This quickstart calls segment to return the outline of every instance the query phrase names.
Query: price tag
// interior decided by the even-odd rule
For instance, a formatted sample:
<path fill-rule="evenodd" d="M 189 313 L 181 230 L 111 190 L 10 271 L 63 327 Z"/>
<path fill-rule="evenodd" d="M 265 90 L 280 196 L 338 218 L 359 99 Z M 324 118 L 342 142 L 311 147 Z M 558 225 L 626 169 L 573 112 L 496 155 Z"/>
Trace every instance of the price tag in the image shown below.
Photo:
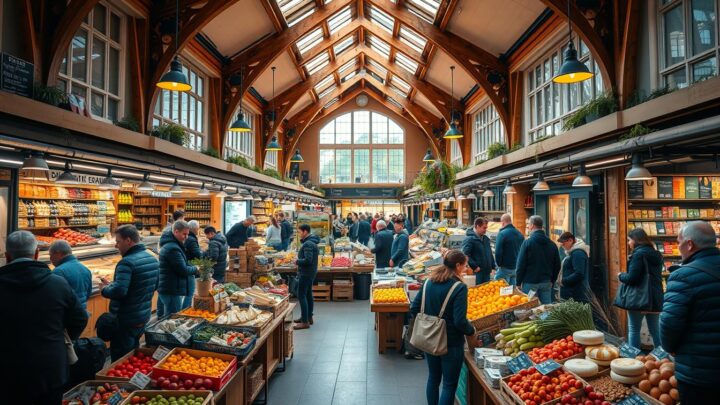
<path fill-rule="evenodd" d="M 502 296 L 512 295 L 514 291 L 514 287 L 512 286 L 505 286 L 507 287 L 502 287 L 501 286 L 499 295 Z"/>
<path fill-rule="evenodd" d="M 650 354 L 658 360 L 661 360 L 665 358 L 669 357 L 669 353 L 667 353 L 660 345 L 653 350 Z"/>
<path fill-rule="evenodd" d="M 120 393 L 121 392 L 116 392 L 111 396 L 110 396 L 106 402 L 107 405 L 116 405 L 123 401 L 123 399 L 124 399 Z"/>
<path fill-rule="evenodd" d="M 528 295 L 528 300 L 531 300 L 537 293 L 537 291 L 535 290 L 530 290 L 527 295 Z"/>
<path fill-rule="evenodd" d="M 141 389 L 145 388 L 149 383 L 150 383 L 151 379 L 148 375 L 146 375 L 141 372 L 136 372 L 130 380 L 130 383 L 135 385 Z"/>
<path fill-rule="evenodd" d="M 228 293 L 225 291 L 223 291 L 219 294 L 220 298 L 221 299 L 225 299 L 229 297 Z"/>
<path fill-rule="evenodd" d="M 561 368 L 562 367 L 562 365 L 551 359 L 539 364 L 535 366 L 538 372 L 539 372 L 544 375 L 547 375 L 556 370 Z"/>
<path fill-rule="evenodd" d="M 633 358 L 633 359 L 641 353 L 641 350 L 636 348 L 635 347 L 628 344 L 629 343 L 625 343 L 620 346 L 619 351 L 620 349 L 620 355 L 623 357 L 629 358 Z"/>
<path fill-rule="evenodd" d="M 616 405 L 650 405 L 650 404 L 637 394 L 633 394 L 628 397 L 616 403 Z"/>
<path fill-rule="evenodd" d="M 181 344 L 185 344 L 191 337 L 191 335 L 189 331 L 184 328 L 180 327 L 171 333 Z"/>
<path fill-rule="evenodd" d="M 214 295 L 213 296 L 214 302 L 216 303 L 220 302 L 221 297 L 220 294 L 216 294 Z"/>
<path fill-rule="evenodd" d="M 525 352 L 521 352 L 519 355 L 512 359 L 507 362 L 508 367 L 513 374 L 517 373 L 521 370 L 526 369 L 530 367 L 534 364 L 527 354 Z"/>
<path fill-rule="evenodd" d="M 162 360 L 170 351 L 171 350 L 161 345 L 153 352 L 152 358 L 158 361 Z"/>
<path fill-rule="evenodd" d="M 488 332 L 483 332 L 476 337 L 477 342 L 481 342 L 482 346 L 487 346 L 491 345 L 494 341 L 494 336 Z"/>
<path fill-rule="evenodd" d="M 509 322 L 513 322 L 517 319 L 514 313 L 514 311 L 508 311 L 510 312 L 504 313 L 501 315 L 501 319 Z"/>
<path fill-rule="evenodd" d="M 540 314 L 539 318 L 540 320 L 544 320 L 548 318 L 550 314 L 549 312 L 545 312 L 541 314 Z"/>

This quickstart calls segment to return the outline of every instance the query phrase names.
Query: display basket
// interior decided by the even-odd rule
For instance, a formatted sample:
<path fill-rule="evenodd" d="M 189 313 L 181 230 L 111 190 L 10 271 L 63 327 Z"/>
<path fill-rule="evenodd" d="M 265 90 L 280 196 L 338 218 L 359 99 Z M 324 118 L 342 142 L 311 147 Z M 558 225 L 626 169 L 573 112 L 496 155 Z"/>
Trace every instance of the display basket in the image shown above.
<path fill-rule="evenodd" d="M 500 388 L 502 393 L 513 401 L 514 404 L 520 405 L 524 405 L 527 403 L 519 397 L 510 387 L 508 383 L 513 376 L 513 375 L 502 377 Z M 581 382 L 584 387 L 568 394 L 578 399 L 582 397 L 584 393 L 584 388 L 588 383 L 583 379 L 567 369 L 564 366 L 559 369 L 573 376 L 576 380 Z M 561 403 L 561 398 L 557 398 L 552 400 L 538 403 L 538 405 L 553 405 Z"/>
<path fill-rule="evenodd" d="M 180 347 L 191 347 L 192 341 L 191 337 L 187 342 L 182 343 L 174 336 L 172 334 L 160 331 L 150 331 L 159 323 L 167 319 L 174 318 L 191 318 L 177 314 L 173 314 L 164 317 L 148 324 L 144 333 L 146 346 L 158 346 L 162 345 L 169 348 Z M 193 331 L 207 322 L 201 318 L 192 318 L 195 319 L 202 319 L 200 323 L 188 331 L 192 335 Z"/>
<path fill-rule="evenodd" d="M 264 369 L 263 364 L 259 363 L 252 363 L 248 368 L 246 384 L 246 389 L 249 402 L 250 401 L 255 398 L 256 398 L 259 392 L 263 385 L 264 381 L 263 375 Z"/>
<path fill-rule="evenodd" d="M 122 363 L 126 360 L 140 352 L 147 356 L 152 357 L 152 356 L 156 349 L 147 347 L 142 347 L 128 353 L 101 370 L 96 373 L 95 377 L 97 380 L 120 381 L 129 381 L 131 378 L 122 377 L 108 376 L 107 373 L 118 365 Z M 152 373 L 148 374 L 151 375 Z"/>
<path fill-rule="evenodd" d="M 539 298 L 536 296 L 526 302 L 489 315 L 469 321 L 477 330 L 485 330 L 493 328 L 497 326 L 504 327 L 515 320 L 514 311 L 533 308 L 539 306 Z M 527 296 L 521 290 L 515 287 L 512 295 L 520 295 Z"/>
<path fill-rule="evenodd" d="M 251 331 L 258 337 L 263 335 L 263 333 L 274 319 L 274 317 L 269 317 L 263 324 L 257 325 L 252 325 L 230 324 L 223 324 L 211 323 L 212 325 L 217 326 L 228 326 L 245 328 Z"/>
<path fill-rule="evenodd" d="M 257 336 L 252 328 L 226 325 L 212 325 L 206 324 L 196 329 L 193 333 L 193 349 L 228 354 L 233 355 L 241 359 L 247 356 L 248 353 L 255 347 Z M 198 334 L 203 330 L 210 327 L 228 331 L 234 331 L 252 335 L 251 341 L 243 348 L 225 346 L 213 343 L 209 341 L 202 341 L 198 340 Z"/>
<path fill-rule="evenodd" d="M 230 354 L 220 353 L 184 348 L 176 348 L 169 352 L 167 356 L 153 367 L 153 377 L 157 378 L 162 377 L 168 378 L 173 375 L 177 375 L 181 380 L 185 380 L 189 379 L 193 381 L 198 378 L 208 379 L 212 382 L 211 387 L 213 391 L 217 391 L 221 390 L 223 386 L 228 383 L 236 371 L 238 364 L 236 356 Z M 228 366 L 220 376 L 209 376 L 184 372 L 165 369 L 161 368 L 170 356 L 177 353 L 182 350 L 195 358 L 206 357 L 214 357 L 229 362 Z"/>
<path fill-rule="evenodd" d="M 138 389 L 138 387 L 127 382 L 112 380 L 87 380 L 75 386 L 63 394 L 63 401 L 72 399 L 90 390 L 94 393 L 96 389 L 96 387 L 107 384 L 111 385 L 117 385 L 119 389 L 124 389 L 126 392 L 131 393 Z"/>
<path fill-rule="evenodd" d="M 370 308 L 371 312 L 409 312 L 410 302 L 406 294 L 405 298 L 405 302 L 401 303 L 375 303 L 373 291 L 374 293 L 375 288 L 371 289 L 370 300 Z"/>
<path fill-rule="evenodd" d="M 273 318 L 276 318 L 282 313 L 289 307 L 289 296 L 285 295 L 276 305 L 271 306 L 252 304 L 254 306 L 255 308 L 273 313 Z M 251 305 L 250 303 L 242 302 L 238 302 L 234 304 L 242 308 L 246 308 Z"/>
<path fill-rule="evenodd" d="M 213 394 L 212 391 L 204 390 L 151 390 L 139 390 L 132 393 L 121 405 L 129 405 L 134 403 L 133 400 L 134 397 L 144 397 L 148 399 L 154 398 L 159 395 L 167 399 L 170 398 L 179 398 L 183 396 L 188 396 L 192 394 L 196 397 L 200 397 L 204 398 L 202 405 L 208 405 L 212 403 Z"/>

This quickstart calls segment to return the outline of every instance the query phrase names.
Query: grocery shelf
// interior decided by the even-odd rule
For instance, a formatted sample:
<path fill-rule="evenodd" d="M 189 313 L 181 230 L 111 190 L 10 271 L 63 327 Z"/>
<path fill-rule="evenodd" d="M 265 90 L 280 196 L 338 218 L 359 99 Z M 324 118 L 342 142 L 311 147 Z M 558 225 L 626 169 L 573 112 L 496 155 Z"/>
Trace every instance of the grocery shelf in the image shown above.
<path fill-rule="evenodd" d="M 116 201 L 112 199 L 93 199 L 71 198 L 49 197 L 19 197 L 19 199 L 24 200 L 50 200 L 73 201 L 90 201 L 94 202 L 101 201 Z"/>
<path fill-rule="evenodd" d="M 123 204 L 126 205 L 134 205 L 136 207 L 162 207 L 162 205 L 152 204 L 154 205 L 140 204 Z"/>
<path fill-rule="evenodd" d="M 694 202 L 703 202 L 720 203 L 720 199 L 710 198 L 712 199 L 628 199 L 628 202 L 637 202 L 644 203 L 642 202 L 653 203 L 671 203 Z"/>
<path fill-rule="evenodd" d="M 632 219 L 628 219 L 629 222 L 654 222 L 687 221 L 695 221 L 699 220 L 710 221 L 720 220 L 720 218 L 716 217 L 699 217 L 697 218 L 652 218 Z"/>
<path fill-rule="evenodd" d="M 90 227 L 105 226 L 109 226 L 112 224 L 99 224 L 91 225 L 87 224 L 85 225 L 67 225 L 48 227 L 20 227 L 17 229 L 24 230 L 49 230 L 65 228 L 82 227 Z"/>
<path fill-rule="evenodd" d="M 18 218 L 33 219 L 57 218 L 63 218 L 84 217 L 95 217 L 100 216 L 113 217 L 117 214 L 111 214 L 99 215 L 101 214 L 90 215 L 89 213 L 87 214 L 66 215 L 60 216 L 18 216 Z"/>

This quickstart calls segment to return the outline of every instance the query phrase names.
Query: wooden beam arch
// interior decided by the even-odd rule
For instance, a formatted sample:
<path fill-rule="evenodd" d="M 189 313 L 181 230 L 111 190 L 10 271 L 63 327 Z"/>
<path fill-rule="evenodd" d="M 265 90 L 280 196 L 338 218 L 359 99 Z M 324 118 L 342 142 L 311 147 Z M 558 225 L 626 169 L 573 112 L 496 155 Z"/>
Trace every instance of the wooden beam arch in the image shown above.
<path fill-rule="evenodd" d="M 43 33 L 46 35 L 51 35 L 51 39 L 46 39 L 47 48 L 45 54 L 48 58 L 44 64 L 43 75 L 46 79 L 47 84 L 51 86 L 57 84 L 57 75 L 63 57 L 67 55 L 68 48 L 73 37 L 85 18 L 100 0 L 70 0 L 65 9 L 53 33 Z"/>

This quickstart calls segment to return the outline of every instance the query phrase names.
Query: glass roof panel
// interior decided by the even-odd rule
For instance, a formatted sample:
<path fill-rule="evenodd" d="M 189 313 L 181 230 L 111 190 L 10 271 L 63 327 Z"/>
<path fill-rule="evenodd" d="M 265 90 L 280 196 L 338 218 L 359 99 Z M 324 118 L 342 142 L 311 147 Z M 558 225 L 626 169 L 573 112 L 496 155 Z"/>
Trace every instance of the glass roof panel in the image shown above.
<path fill-rule="evenodd" d="M 395 60 L 398 65 L 409 72 L 413 74 L 416 72 L 418 65 L 419 64 L 401 52 L 397 51 L 395 55 Z"/>
<path fill-rule="evenodd" d="M 354 59 L 348 62 L 341 66 L 338 70 L 338 74 L 342 75 L 343 73 L 352 68 L 354 68 L 357 63 L 357 58 Z"/>
<path fill-rule="evenodd" d="M 404 43 L 420 53 L 422 53 L 428 40 L 418 34 L 414 31 L 410 29 L 405 26 L 401 25 L 399 32 L 399 37 L 400 41 Z"/>
<path fill-rule="evenodd" d="M 356 37 L 354 34 L 352 35 L 347 37 L 339 42 L 336 43 L 333 47 L 333 51 L 336 57 L 348 49 L 355 43 Z"/>
<path fill-rule="evenodd" d="M 315 84 L 314 88 L 316 92 L 320 92 L 322 91 L 329 85 L 334 82 L 334 75 L 330 74 L 322 80 L 316 85 Z"/>
<path fill-rule="evenodd" d="M 307 73 L 311 75 L 328 65 L 329 61 L 329 54 L 326 50 L 320 54 L 306 63 L 305 66 Z"/>
<path fill-rule="evenodd" d="M 276 0 L 276 1 L 285 20 L 289 26 L 293 26 L 314 12 L 316 8 L 316 4 L 314 0 Z"/>
<path fill-rule="evenodd" d="M 366 36 L 366 40 L 370 48 L 374 50 L 385 57 L 385 58 L 389 58 L 390 50 L 390 45 L 385 42 L 377 37 L 373 35 L 368 33 Z"/>
<path fill-rule="evenodd" d="M 395 21 L 394 18 L 372 5 L 370 5 L 368 9 L 368 16 L 370 20 L 374 23 L 378 25 L 392 35 Z"/>
<path fill-rule="evenodd" d="M 352 10 L 349 4 L 344 8 L 335 14 L 328 18 L 328 25 L 329 31 L 331 35 L 338 31 L 342 28 L 348 25 L 352 19 Z"/>
<path fill-rule="evenodd" d="M 326 96 L 336 89 L 337 89 L 337 85 L 333 84 L 326 89 L 320 93 L 318 94 L 318 98 L 322 99 L 322 98 Z"/>
<path fill-rule="evenodd" d="M 299 39 L 296 44 L 302 56 L 304 54 L 324 39 L 323 31 L 321 27 L 318 27 Z"/>
<path fill-rule="evenodd" d="M 416 14 L 430 23 L 433 23 L 437 14 L 441 1 L 439 0 L 406 0 L 405 5 L 410 11 Z"/>
<path fill-rule="evenodd" d="M 336 97 L 334 98 L 324 105 L 324 108 L 327 108 L 336 103 L 339 101 L 339 97 Z"/>
<path fill-rule="evenodd" d="M 370 67 L 374 68 L 375 71 L 380 74 L 384 76 L 388 75 L 387 74 L 387 69 L 381 64 L 372 59 L 368 58 L 367 62 Z"/>

